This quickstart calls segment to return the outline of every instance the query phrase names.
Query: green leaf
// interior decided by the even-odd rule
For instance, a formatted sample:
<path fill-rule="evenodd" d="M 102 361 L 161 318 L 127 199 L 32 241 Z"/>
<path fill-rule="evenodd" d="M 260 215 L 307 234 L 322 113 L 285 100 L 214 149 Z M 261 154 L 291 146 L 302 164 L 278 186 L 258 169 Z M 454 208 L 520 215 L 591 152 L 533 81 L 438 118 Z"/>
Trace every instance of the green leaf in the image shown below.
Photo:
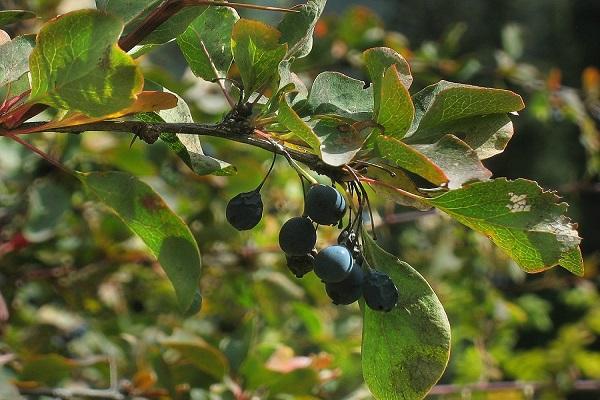
<path fill-rule="evenodd" d="M 239 19 L 234 26 L 232 36 L 232 47 L 235 61 L 239 69 L 245 92 L 244 100 L 246 100 L 251 96 L 253 92 L 258 91 L 270 83 L 277 73 L 279 64 L 285 56 L 287 51 L 287 44 L 280 45 L 279 41 L 281 33 L 276 29 L 259 21 L 244 19 Z"/>
<path fill-rule="evenodd" d="M 303 120 L 295 112 L 288 103 L 284 95 L 279 105 L 278 121 L 295 135 L 308 144 L 310 148 L 314 150 L 317 155 L 321 153 L 320 149 L 321 143 L 319 139 L 311 127 Z"/>
<path fill-rule="evenodd" d="M 181 219 L 168 207 L 160 196 L 149 186 L 135 177 L 123 172 L 97 172 L 85 173 L 77 172 L 76 175 L 84 185 L 87 191 L 108 207 L 136 234 L 141 238 L 158 260 L 174 287 L 182 312 L 187 311 L 195 300 L 201 268 L 200 253 L 196 242 L 190 230 Z"/>
<path fill-rule="evenodd" d="M 122 23 L 119 18 L 96 10 L 80 10 L 60 16 L 43 26 L 37 37 L 36 46 L 30 56 L 30 62 L 32 89 L 30 101 L 43 103 L 58 108 L 79 111 L 91 116 L 100 116 L 113 113 L 132 104 L 143 85 L 143 76 L 132 58 L 115 45 L 122 31 Z"/>
<path fill-rule="evenodd" d="M 455 135 L 464 136 L 463 140 L 475 151 L 480 159 L 485 159 L 491 157 L 504 151 L 514 132 L 513 124 L 509 117 L 505 114 L 490 114 L 457 121 L 457 122 L 447 129 Z"/>
<path fill-rule="evenodd" d="M 202 175 L 214 174 L 215 175 L 232 175 L 236 173 L 235 167 L 227 163 L 204 154 L 199 136 L 195 135 L 169 133 L 160 133 L 160 139 L 165 142 L 172 151 L 176 153 L 181 160 L 192 170 L 197 174 Z M 135 116 L 142 121 L 151 122 L 192 123 L 194 123 L 189 107 L 182 97 L 161 87 L 158 89 L 172 94 L 176 96 L 178 100 L 176 107 L 152 113 L 142 113 Z"/>
<path fill-rule="evenodd" d="M 220 382 L 229 370 L 229 364 L 227 359 L 223 353 L 218 349 L 210 345 L 200 338 L 186 339 L 175 338 L 164 339 L 161 343 L 164 346 L 178 351 L 184 359 L 188 360 L 197 368 Z"/>
<path fill-rule="evenodd" d="M 325 113 L 337 113 L 349 117 L 353 117 L 357 119 L 370 118 L 373 111 L 373 96 L 372 87 L 364 88 L 365 82 L 351 78 L 338 72 L 332 72 L 328 71 L 319 74 L 315 79 L 308 98 L 308 104 L 312 108 L 314 113 L 324 114 Z"/>
<path fill-rule="evenodd" d="M 64 215 L 71 207 L 69 194 L 61 187 L 52 182 L 43 180 L 36 183 L 31 189 L 29 193 L 29 201 L 28 216 L 23 233 L 26 238 L 31 242 L 41 242 L 46 240 L 53 236 L 59 223 Z"/>
<path fill-rule="evenodd" d="M 334 121 L 322 120 L 315 125 L 314 130 L 318 137 L 321 143 L 321 157 L 324 162 L 333 166 L 340 166 L 349 163 L 361 149 L 367 138 L 373 130 L 371 127 L 360 130 L 355 128 L 351 125 L 345 124 L 340 124 Z"/>
<path fill-rule="evenodd" d="M 450 346 L 450 326 L 444 308 L 430 286 L 420 274 L 409 265 L 383 250 L 366 233 L 363 234 L 365 255 L 367 261 L 372 267 L 389 275 L 399 290 L 399 300 L 397 306 L 388 313 L 373 310 L 362 305 L 363 317 L 362 363 L 364 379 L 374 397 L 381 400 L 423 399 L 433 385 L 438 381 L 445 369 L 449 358 Z"/>
<path fill-rule="evenodd" d="M 429 143 L 437 141 L 444 133 L 454 133 L 459 121 L 471 118 L 484 116 L 490 114 L 501 114 L 518 111 L 524 108 L 522 98 L 518 95 L 507 90 L 486 88 L 454 83 L 445 81 L 441 81 L 436 84 L 427 87 L 413 96 L 413 101 L 416 108 L 416 113 L 412 128 L 407 138 L 410 143 Z"/>
<path fill-rule="evenodd" d="M 33 357 L 25 362 L 19 377 L 23 381 L 31 381 L 40 383 L 49 386 L 55 386 L 59 385 L 70 376 L 72 371 L 77 366 L 74 361 L 57 354 L 47 354 Z"/>
<path fill-rule="evenodd" d="M 206 10 L 207 6 L 187 6 L 159 26 L 140 42 L 140 45 L 159 45 L 167 43 L 184 33 L 190 24 L 200 15 Z"/>
<path fill-rule="evenodd" d="M 393 177 L 389 172 L 376 168 L 369 168 L 366 175 L 373 180 L 368 183 L 379 196 L 386 198 L 401 205 L 415 208 L 423 211 L 431 209 L 432 206 L 423 201 L 422 195 L 412 180 L 400 169 L 385 165 L 386 169 L 394 173 Z M 379 160 L 374 160 L 375 163 L 380 163 Z"/>
<path fill-rule="evenodd" d="M 137 18 L 141 18 L 157 7 L 164 0 L 129 0 L 125 1 L 105 0 L 96 0 L 96 9 L 121 17 L 125 24 L 128 24 Z"/>
<path fill-rule="evenodd" d="M 0 45 L 0 87 L 17 80 L 24 74 L 29 71 L 28 59 L 33 47 L 33 43 L 29 38 L 20 36 L 4 44 Z"/>
<path fill-rule="evenodd" d="M 2 10 L 0 13 L 0 27 L 24 20 L 31 19 L 36 17 L 35 13 L 29 11 L 23 10 Z"/>
<path fill-rule="evenodd" d="M 375 141 L 377 150 L 380 156 L 389 163 L 414 173 L 439 186 L 449 181 L 448 178 L 442 169 L 429 158 L 411 146 L 406 144 L 399 140 L 385 136 L 378 136 Z"/>
<path fill-rule="evenodd" d="M 233 60 L 233 55 L 231 51 L 231 39 L 233 26 L 239 17 L 236 11 L 229 7 L 209 7 L 189 25 L 185 32 L 177 37 L 177 42 L 193 73 L 197 76 L 209 81 L 218 78 L 225 78 Z"/>
<path fill-rule="evenodd" d="M 381 96 L 381 91 L 383 86 L 382 82 L 385 73 L 392 65 L 396 66 L 400 79 L 407 91 L 411 85 L 413 80 L 408 62 L 398 52 L 386 47 L 378 47 L 366 50 L 363 54 L 363 58 L 370 78 L 373 83 L 373 89 L 375 97 L 374 102 L 374 108 L 376 113 L 378 113 Z"/>
<path fill-rule="evenodd" d="M 525 271 L 531 273 L 545 270 L 559 264 L 578 275 L 583 274 L 583 266 L 578 248 L 580 239 L 574 226 L 564 214 L 567 208 L 567 203 L 558 203 L 559 198 L 552 192 L 544 191 L 533 181 L 522 179 L 512 181 L 502 178 L 472 184 L 459 189 L 450 191 L 437 197 L 425 200 L 430 204 L 445 212 L 463 224 L 486 235 Z"/>
<path fill-rule="evenodd" d="M 403 84 L 399 73 L 396 66 L 392 65 L 386 72 L 381 82 L 382 86 L 379 93 L 380 97 L 379 102 L 380 106 L 376 115 L 376 121 L 384 127 L 384 135 L 400 139 L 404 136 L 410 127 L 414 117 L 415 111 L 409 92 Z"/>
<path fill-rule="evenodd" d="M 299 8 L 297 13 L 287 13 L 284 18 L 278 26 L 278 30 L 282 33 L 280 40 L 281 43 L 287 43 L 288 47 L 286 58 L 288 59 L 292 57 L 298 58 L 302 58 L 308 55 L 312 49 L 313 39 L 313 34 L 315 26 L 325 7 L 327 0 L 309 0 Z"/>
<path fill-rule="evenodd" d="M 477 153 L 464 142 L 453 135 L 445 135 L 437 142 L 433 144 L 417 145 L 411 147 L 429 159 L 442 170 L 448 179 L 448 188 L 453 189 L 459 188 L 467 182 L 487 180 L 493 175 L 480 161 Z"/>

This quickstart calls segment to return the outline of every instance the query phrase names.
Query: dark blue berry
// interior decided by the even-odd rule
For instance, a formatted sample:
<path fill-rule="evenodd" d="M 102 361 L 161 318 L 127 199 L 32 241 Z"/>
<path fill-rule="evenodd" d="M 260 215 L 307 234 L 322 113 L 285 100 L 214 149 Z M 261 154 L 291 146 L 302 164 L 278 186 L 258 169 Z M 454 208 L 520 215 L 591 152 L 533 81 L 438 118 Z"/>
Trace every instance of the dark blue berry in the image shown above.
<path fill-rule="evenodd" d="M 312 223 L 308 218 L 302 217 L 294 217 L 287 221 L 282 227 L 279 234 L 279 244 L 282 250 L 288 255 L 299 256 L 309 253 L 314 247 L 316 243 L 316 231 Z"/>
<path fill-rule="evenodd" d="M 314 256 L 310 253 L 298 256 L 286 255 L 286 259 L 287 265 L 289 269 L 297 278 L 301 278 L 307 273 L 313 270 L 314 262 Z"/>
<path fill-rule="evenodd" d="M 382 272 L 374 270 L 372 270 L 365 275 L 363 286 L 363 294 L 366 304 L 372 309 L 387 312 L 391 311 L 396 305 L 398 301 L 399 295 L 398 291 L 394 283 L 388 275 Z"/>
<path fill-rule="evenodd" d="M 343 196 L 333 187 L 320 184 L 312 186 L 307 193 L 305 205 L 305 213 L 315 222 L 322 225 L 333 225 L 337 224 L 344 214 L 346 209 L 346 202 Z"/>
<path fill-rule="evenodd" d="M 326 291 L 328 295 L 336 305 L 342 304 L 347 305 L 357 301 L 362 295 L 362 288 L 364 277 L 363 269 L 358 263 L 354 262 L 353 266 L 350 273 L 343 281 L 336 283 L 326 283 Z"/>
<path fill-rule="evenodd" d="M 254 227 L 259 223 L 262 217 L 263 209 L 263 204 L 260 193 L 259 191 L 255 190 L 254 191 L 241 193 L 232 198 L 229 202 L 226 209 L 226 219 L 233 227 L 240 231 L 252 229 Z"/>
<path fill-rule="evenodd" d="M 349 275 L 353 265 L 353 259 L 351 254 L 346 247 L 339 245 L 335 245 L 326 248 L 320 251 L 315 258 L 314 270 L 318 277 L 327 283 L 331 283 L 340 282 L 345 279 Z"/>

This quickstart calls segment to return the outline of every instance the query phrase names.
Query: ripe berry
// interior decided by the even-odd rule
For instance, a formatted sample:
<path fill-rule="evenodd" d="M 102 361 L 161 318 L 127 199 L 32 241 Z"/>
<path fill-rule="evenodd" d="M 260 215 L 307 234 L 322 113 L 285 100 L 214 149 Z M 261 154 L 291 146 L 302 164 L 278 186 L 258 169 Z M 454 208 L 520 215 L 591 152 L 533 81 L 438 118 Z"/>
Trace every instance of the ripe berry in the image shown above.
<path fill-rule="evenodd" d="M 279 234 L 279 244 L 281 248 L 287 255 L 300 256 L 309 253 L 314 248 L 316 241 L 316 232 L 312 223 L 308 218 L 302 217 L 294 217 L 287 221 L 282 227 Z"/>
<path fill-rule="evenodd" d="M 398 291 L 394 283 L 388 275 L 382 272 L 374 270 L 372 270 L 364 277 L 363 289 L 363 293 L 367 306 L 375 310 L 387 312 L 391 311 L 397 304 L 399 296 Z"/>
<path fill-rule="evenodd" d="M 253 190 L 255 191 L 241 193 L 232 198 L 229 202 L 226 209 L 226 217 L 228 222 L 235 228 L 240 231 L 252 229 L 254 227 L 259 223 L 262 217 L 263 209 L 263 204 L 259 190 Z"/>
<path fill-rule="evenodd" d="M 333 301 L 333 303 L 337 305 L 341 304 L 348 305 L 358 300 L 362 295 L 362 288 L 364 277 L 363 269 L 359 264 L 355 262 L 350 273 L 343 281 L 336 283 L 326 283 L 326 291 L 328 295 Z"/>
<path fill-rule="evenodd" d="M 315 222 L 322 225 L 335 225 L 344 215 L 346 208 L 346 203 L 344 197 L 333 187 L 320 184 L 311 186 L 306 197 L 305 208 L 306 214 Z"/>
<path fill-rule="evenodd" d="M 298 256 L 286 255 L 286 259 L 287 265 L 290 270 L 297 278 L 301 278 L 307 273 L 313 270 L 314 261 L 314 257 L 311 253 Z"/>
<path fill-rule="evenodd" d="M 315 258 L 314 270 L 318 277 L 327 283 L 341 282 L 350 274 L 353 264 L 353 259 L 351 254 L 345 246 L 335 245 L 326 248 L 320 251 Z"/>

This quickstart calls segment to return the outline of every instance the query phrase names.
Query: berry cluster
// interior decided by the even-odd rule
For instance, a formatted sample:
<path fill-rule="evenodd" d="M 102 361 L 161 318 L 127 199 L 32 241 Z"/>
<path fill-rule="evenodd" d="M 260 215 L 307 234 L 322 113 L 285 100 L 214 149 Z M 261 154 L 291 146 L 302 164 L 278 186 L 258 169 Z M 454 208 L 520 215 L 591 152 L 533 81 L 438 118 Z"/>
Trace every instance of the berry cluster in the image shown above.
<path fill-rule="evenodd" d="M 350 228 L 343 230 L 338 240 L 338 244 L 327 247 L 317 253 L 314 248 L 317 238 L 315 225 L 337 225 L 346 212 L 346 200 L 334 187 L 319 184 L 311 186 L 306 196 L 305 215 L 291 218 L 282 226 L 279 236 L 279 245 L 286 255 L 288 267 L 297 277 L 301 277 L 312 270 L 325 284 L 325 289 L 334 304 L 351 304 L 364 296 L 366 304 L 374 310 L 389 311 L 396 305 L 398 298 L 398 291 L 392 280 L 384 273 L 366 268 L 364 258 L 361 253 L 357 236 Z"/>
<path fill-rule="evenodd" d="M 340 192 L 333 187 L 321 184 L 313 184 L 306 194 L 304 215 L 291 218 L 282 225 L 279 235 L 279 245 L 285 254 L 288 268 L 299 278 L 313 270 L 325 285 L 326 292 L 335 305 L 348 305 L 363 297 L 367 306 L 375 310 L 389 312 L 395 307 L 399 297 L 397 288 L 389 276 L 382 272 L 370 268 L 362 254 L 356 224 L 362 220 L 358 217 L 352 222 L 351 216 L 347 227 L 339 235 L 338 244 L 327 247 L 318 252 L 315 248 L 317 237 L 316 226 L 321 225 L 340 225 L 346 211 L 346 201 Z M 238 194 L 229 201 L 226 211 L 226 218 L 231 225 L 240 231 L 252 229 L 259 223 L 263 212 L 263 204 L 260 193 L 262 187 L 273 167 L 272 164 L 266 177 L 255 190 Z M 362 210 L 362 202 L 359 196 L 360 210 Z"/>

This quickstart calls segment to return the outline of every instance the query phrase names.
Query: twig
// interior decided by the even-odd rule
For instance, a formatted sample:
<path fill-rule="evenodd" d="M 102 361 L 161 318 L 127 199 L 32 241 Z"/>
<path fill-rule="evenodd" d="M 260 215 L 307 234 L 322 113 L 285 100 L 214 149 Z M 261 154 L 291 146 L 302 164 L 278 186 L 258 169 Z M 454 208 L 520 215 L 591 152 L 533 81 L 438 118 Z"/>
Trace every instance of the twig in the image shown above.
<path fill-rule="evenodd" d="M 31 396 L 46 396 L 66 400 L 71 400 L 75 398 L 90 398 L 116 400 L 126 400 L 126 395 L 112 389 L 98 389 L 76 388 L 69 389 L 65 388 L 19 388 L 19 394 Z"/>
<path fill-rule="evenodd" d="M 48 132 L 81 133 L 85 131 L 134 132 L 155 131 L 167 133 L 178 133 L 222 138 L 257 147 L 280 154 L 284 156 L 288 153 L 291 158 L 302 163 L 319 174 L 327 176 L 339 182 L 349 179 L 348 174 L 340 167 L 336 167 L 326 164 L 316 155 L 296 150 L 283 146 L 275 146 L 268 140 L 252 135 L 241 135 L 219 124 L 173 123 L 152 123 L 137 121 L 104 121 L 78 126 L 55 128 L 41 131 Z M 35 128 L 42 127 L 44 123 L 33 122 L 22 124 L 17 131 L 9 131 L 3 134 L 16 137 L 20 130 L 26 131 Z"/>

